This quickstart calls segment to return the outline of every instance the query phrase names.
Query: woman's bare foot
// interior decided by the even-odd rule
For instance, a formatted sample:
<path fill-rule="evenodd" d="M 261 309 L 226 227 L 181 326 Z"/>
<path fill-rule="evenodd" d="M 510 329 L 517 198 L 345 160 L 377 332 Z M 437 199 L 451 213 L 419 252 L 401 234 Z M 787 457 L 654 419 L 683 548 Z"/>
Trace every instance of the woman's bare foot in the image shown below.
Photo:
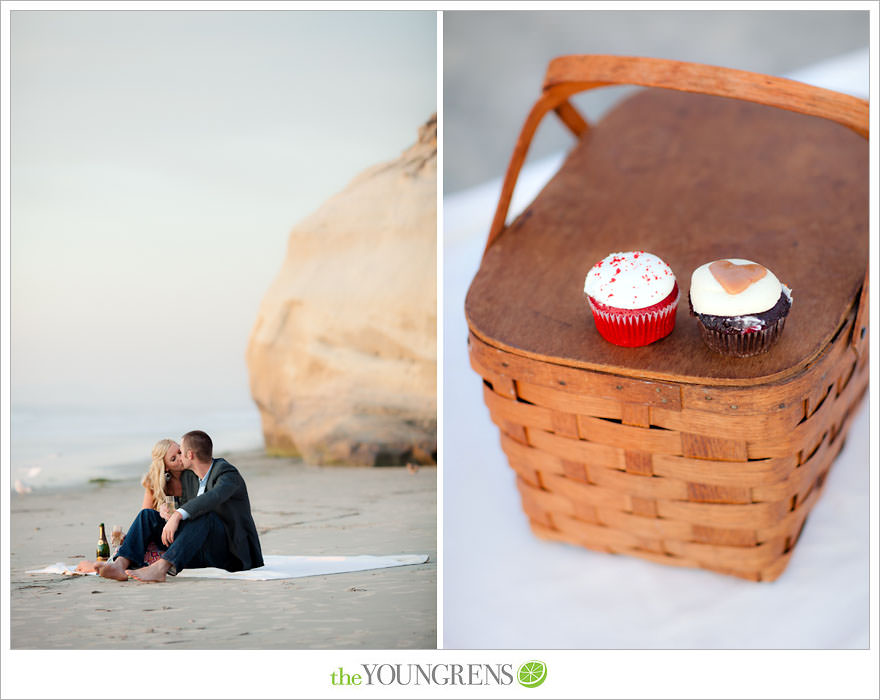
<path fill-rule="evenodd" d="M 106 562 L 99 561 L 93 562 L 86 560 L 79 562 L 75 570 L 78 573 L 88 574 L 97 572 L 104 564 Z"/>
<path fill-rule="evenodd" d="M 126 572 L 131 577 L 139 581 L 149 583 L 166 581 L 166 574 L 170 567 L 170 562 L 161 558 L 149 566 L 134 570 L 130 570 Z"/>

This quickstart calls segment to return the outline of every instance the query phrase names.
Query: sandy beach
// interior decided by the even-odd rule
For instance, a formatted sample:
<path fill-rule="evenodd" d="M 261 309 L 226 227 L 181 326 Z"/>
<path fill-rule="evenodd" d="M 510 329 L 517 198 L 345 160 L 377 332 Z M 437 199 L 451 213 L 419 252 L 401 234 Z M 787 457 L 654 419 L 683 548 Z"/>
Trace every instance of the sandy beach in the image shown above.
<path fill-rule="evenodd" d="M 25 573 L 60 561 L 72 565 L 85 558 L 93 560 L 98 523 L 129 525 L 140 504 L 144 489 L 134 480 L 92 483 L 76 488 L 11 495 L 11 645 L 13 649 L 329 649 L 436 648 L 436 469 L 423 467 L 413 474 L 404 468 L 315 467 L 293 459 L 266 457 L 261 451 L 222 455 L 239 468 L 246 480 L 263 553 L 287 555 L 429 554 L 427 564 L 275 581 L 173 579 L 162 585 L 110 581 L 96 577 Z"/>

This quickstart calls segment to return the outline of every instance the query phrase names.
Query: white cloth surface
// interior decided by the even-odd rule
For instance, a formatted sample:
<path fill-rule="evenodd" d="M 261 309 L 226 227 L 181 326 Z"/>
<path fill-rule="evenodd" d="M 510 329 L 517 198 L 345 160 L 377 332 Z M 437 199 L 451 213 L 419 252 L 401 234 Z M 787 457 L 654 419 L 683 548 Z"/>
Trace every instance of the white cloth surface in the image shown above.
<path fill-rule="evenodd" d="M 264 566 L 246 571 L 230 572 L 217 568 L 210 567 L 183 570 L 176 578 L 200 578 L 250 580 L 274 580 L 352 572 L 425 563 L 429 557 L 423 554 L 381 556 L 367 555 L 338 556 L 276 555 L 264 555 Z M 41 569 L 31 570 L 26 573 L 33 574 L 94 575 L 76 572 L 75 567 L 60 562 Z"/>
<path fill-rule="evenodd" d="M 477 270 L 501 186 L 501 179 L 444 198 L 444 442 L 444 494 L 443 645 L 447 648 L 680 648 L 868 648 L 869 583 L 869 431 L 867 397 L 854 420 L 847 441 L 828 477 L 823 495 L 811 513 L 785 573 L 774 583 L 755 583 L 700 570 L 664 566 L 635 558 L 598 553 L 574 546 L 540 540 L 530 532 L 512 472 L 499 445 L 498 433 L 483 402 L 481 381 L 469 366 L 466 347 L 467 327 L 463 312 L 466 290 Z M 801 70 L 789 77 L 865 97 L 868 91 L 868 49 Z M 510 219 L 532 200 L 564 160 L 562 153 L 525 166 L 512 203 Z"/>

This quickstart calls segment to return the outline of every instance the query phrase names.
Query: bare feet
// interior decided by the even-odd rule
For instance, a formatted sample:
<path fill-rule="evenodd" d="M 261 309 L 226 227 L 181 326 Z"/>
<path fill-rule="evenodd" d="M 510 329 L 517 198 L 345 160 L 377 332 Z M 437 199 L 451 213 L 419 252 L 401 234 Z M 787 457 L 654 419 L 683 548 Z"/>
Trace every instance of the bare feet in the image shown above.
<path fill-rule="evenodd" d="M 101 561 L 92 562 L 92 561 L 85 560 L 79 562 L 75 570 L 78 573 L 82 573 L 84 574 L 97 572 L 105 562 Z"/>
<path fill-rule="evenodd" d="M 127 572 L 131 577 L 139 581 L 148 583 L 161 582 L 166 582 L 166 574 L 170 567 L 170 562 L 161 558 L 149 566 Z"/>
<path fill-rule="evenodd" d="M 97 570 L 98 574 L 102 577 L 115 580 L 124 581 L 128 581 L 128 576 L 122 563 L 118 559 L 111 562 L 107 562 Z M 129 562 L 126 560 L 126 566 Z"/>

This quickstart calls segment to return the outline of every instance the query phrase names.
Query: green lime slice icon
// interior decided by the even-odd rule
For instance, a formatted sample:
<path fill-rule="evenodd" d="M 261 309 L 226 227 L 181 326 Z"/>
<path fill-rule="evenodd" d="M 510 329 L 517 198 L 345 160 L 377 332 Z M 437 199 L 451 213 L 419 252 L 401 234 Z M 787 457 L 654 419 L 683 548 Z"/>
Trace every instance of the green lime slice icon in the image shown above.
<path fill-rule="evenodd" d="M 520 666 L 518 670 L 518 681 L 523 687 L 530 688 L 534 688 L 539 686 L 545 681 L 547 673 L 546 665 L 540 661 L 533 660 L 525 663 Z"/>

